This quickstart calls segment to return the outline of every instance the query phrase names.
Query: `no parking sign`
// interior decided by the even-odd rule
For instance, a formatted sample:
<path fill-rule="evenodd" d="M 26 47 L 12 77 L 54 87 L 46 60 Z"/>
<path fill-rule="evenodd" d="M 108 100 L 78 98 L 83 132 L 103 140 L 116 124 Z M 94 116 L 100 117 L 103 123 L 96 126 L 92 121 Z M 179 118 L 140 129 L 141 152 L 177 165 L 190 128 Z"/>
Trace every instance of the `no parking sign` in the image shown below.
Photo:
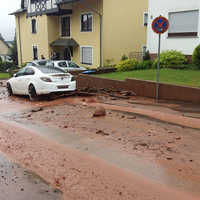
<path fill-rule="evenodd" d="M 161 34 L 165 33 L 168 29 L 169 28 L 169 24 L 168 20 L 164 17 L 162 16 L 158 16 L 160 17 L 155 18 L 152 23 L 152 28 L 155 33 L 159 35 L 158 53 L 158 57 L 157 72 L 156 90 L 156 98 L 157 102 L 159 98 L 159 92 L 160 76 L 160 54 L 161 38 Z"/>

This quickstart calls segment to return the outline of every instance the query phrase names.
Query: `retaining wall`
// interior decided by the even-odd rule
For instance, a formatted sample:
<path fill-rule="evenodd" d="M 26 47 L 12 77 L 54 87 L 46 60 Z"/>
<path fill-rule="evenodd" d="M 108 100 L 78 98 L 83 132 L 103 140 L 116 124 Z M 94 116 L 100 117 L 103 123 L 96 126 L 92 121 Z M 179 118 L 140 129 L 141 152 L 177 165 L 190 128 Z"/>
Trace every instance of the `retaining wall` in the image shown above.
<path fill-rule="evenodd" d="M 156 98 L 156 83 L 152 81 L 146 81 L 134 79 L 126 79 L 125 81 L 121 81 L 102 78 L 96 77 L 89 75 L 79 75 L 77 78 L 77 86 L 79 89 L 87 87 L 92 88 L 101 89 L 105 88 L 111 90 L 120 90 L 133 91 L 139 96 L 145 97 Z M 200 103 L 200 89 L 196 88 L 180 86 L 168 84 L 161 83 L 160 86 L 160 93 L 159 98 L 165 100 L 171 100 L 189 102 L 196 103 Z"/>

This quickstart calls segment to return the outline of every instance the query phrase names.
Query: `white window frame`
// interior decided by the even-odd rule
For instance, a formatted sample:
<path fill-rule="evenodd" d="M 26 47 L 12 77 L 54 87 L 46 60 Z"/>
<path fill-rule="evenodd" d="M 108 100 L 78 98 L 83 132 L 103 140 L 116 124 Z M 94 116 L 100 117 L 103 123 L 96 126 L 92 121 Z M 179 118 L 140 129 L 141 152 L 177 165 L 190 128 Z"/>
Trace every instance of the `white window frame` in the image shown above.
<path fill-rule="evenodd" d="M 148 12 L 144 12 L 143 15 L 143 26 L 147 27 L 148 26 L 148 22 L 149 16 Z M 145 22 L 145 15 L 147 15 L 147 25 Z"/>
<path fill-rule="evenodd" d="M 37 48 L 37 61 L 39 58 L 39 54 L 38 45 L 32 45 L 32 57 L 34 61 L 34 48 Z"/>
<path fill-rule="evenodd" d="M 198 9 L 191 9 L 187 10 L 177 10 L 179 11 L 175 10 L 172 10 L 168 12 L 168 20 L 169 18 L 171 13 L 181 13 L 185 12 L 186 13 L 187 12 L 198 11 L 199 15 L 200 14 L 200 10 Z M 178 36 L 179 35 L 175 36 L 171 36 L 169 35 L 174 33 L 170 33 L 168 29 L 168 38 L 179 37 L 199 37 L 199 24 L 200 20 L 199 22 L 199 16 L 198 18 L 197 21 L 198 19 L 197 26 L 197 36 L 192 36 L 188 35 Z M 170 21 L 169 22 L 170 24 Z"/>
<path fill-rule="evenodd" d="M 61 18 L 59 19 L 60 23 L 59 22 L 60 25 L 60 29 L 59 27 L 60 31 L 60 37 L 63 38 L 71 38 L 72 34 L 72 15 L 64 15 L 59 17 Z M 70 36 L 62 36 L 62 18 L 66 18 L 64 17 L 70 17 Z"/>
<path fill-rule="evenodd" d="M 92 12 L 84 12 L 80 14 L 80 32 L 83 33 L 89 33 L 93 32 L 93 30 L 94 26 L 93 28 L 94 20 L 94 13 Z M 92 16 L 92 30 L 90 31 L 82 31 L 82 15 L 86 15 L 87 14 L 91 14 Z"/>
<path fill-rule="evenodd" d="M 32 34 L 36 34 L 37 32 L 37 19 L 35 18 L 31 18 L 31 32 Z M 33 25 L 32 24 L 32 20 L 35 20 L 35 32 L 33 32 L 33 27 L 32 29 Z"/>
<path fill-rule="evenodd" d="M 80 46 L 80 63 L 86 65 L 93 65 L 93 62 L 94 60 L 93 61 L 94 57 L 93 59 L 94 53 L 94 47 L 92 46 Z M 92 63 L 90 64 L 86 64 L 82 62 L 82 48 L 84 48 L 84 47 L 88 48 L 86 47 L 91 48 L 92 48 Z"/>

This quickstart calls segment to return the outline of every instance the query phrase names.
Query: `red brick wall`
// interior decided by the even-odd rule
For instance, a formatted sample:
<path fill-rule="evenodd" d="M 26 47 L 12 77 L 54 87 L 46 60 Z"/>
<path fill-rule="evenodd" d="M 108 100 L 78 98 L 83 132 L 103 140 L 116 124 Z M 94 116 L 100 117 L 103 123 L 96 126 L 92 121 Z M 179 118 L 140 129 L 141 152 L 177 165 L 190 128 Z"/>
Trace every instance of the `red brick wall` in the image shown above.
<path fill-rule="evenodd" d="M 133 79 L 128 79 L 125 81 L 120 81 L 101 78 L 96 77 L 87 75 L 79 75 L 77 78 L 77 86 L 79 89 L 87 87 L 92 88 L 100 89 L 119 90 L 126 90 L 133 91 L 139 96 L 154 98 L 156 97 L 156 83 L 151 81 L 145 81 Z M 161 83 L 163 84 L 160 84 L 160 99 L 171 100 L 182 101 L 196 103 L 200 103 L 200 89 L 188 87 L 165 84 Z"/>

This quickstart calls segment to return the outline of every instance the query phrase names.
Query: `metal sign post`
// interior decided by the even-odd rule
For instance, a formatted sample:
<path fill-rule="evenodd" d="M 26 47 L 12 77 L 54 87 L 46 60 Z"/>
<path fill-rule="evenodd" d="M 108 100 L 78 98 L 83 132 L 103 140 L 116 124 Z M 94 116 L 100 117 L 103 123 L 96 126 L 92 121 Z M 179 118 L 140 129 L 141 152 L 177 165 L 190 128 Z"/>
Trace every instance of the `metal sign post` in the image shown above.
<path fill-rule="evenodd" d="M 160 56 L 161 42 L 161 34 L 159 34 L 159 37 L 158 42 L 159 40 L 158 44 L 159 42 L 158 47 L 158 58 L 157 69 L 156 84 L 156 99 L 158 102 L 159 98 L 159 93 L 160 79 Z"/>
<path fill-rule="evenodd" d="M 157 67 L 156 84 L 156 99 L 158 102 L 159 98 L 159 94 L 160 80 L 160 60 L 161 44 L 161 34 L 165 33 L 168 30 L 169 24 L 168 20 L 164 17 L 160 16 L 156 18 L 155 18 L 152 23 L 152 28 L 155 33 L 159 35 L 158 44 L 158 60 Z"/>

